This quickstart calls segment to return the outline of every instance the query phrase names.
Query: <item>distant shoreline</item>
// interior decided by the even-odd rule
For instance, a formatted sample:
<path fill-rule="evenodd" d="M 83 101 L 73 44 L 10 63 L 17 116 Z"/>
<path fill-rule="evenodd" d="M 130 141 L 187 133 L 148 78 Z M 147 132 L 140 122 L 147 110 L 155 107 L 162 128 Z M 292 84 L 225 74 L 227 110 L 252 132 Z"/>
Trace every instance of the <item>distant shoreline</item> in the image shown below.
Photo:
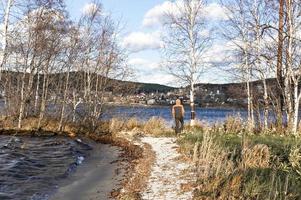
<path fill-rule="evenodd" d="M 103 104 L 106 106 L 110 106 L 127 107 L 151 107 L 163 107 L 161 108 L 168 107 L 172 107 L 172 104 L 170 105 L 152 104 L 154 105 L 146 104 L 132 103 L 128 104 L 124 103 L 117 103 L 109 102 L 111 103 L 107 103 Z M 196 108 L 216 109 L 236 109 L 243 110 L 247 109 L 247 108 L 240 106 L 224 105 L 220 105 L 222 106 L 205 106 L 207 107 L 201 106 L 196 106 Z M 184 107 L 188 108 L 191 105 L 185 104 L 184 103 Z"/>

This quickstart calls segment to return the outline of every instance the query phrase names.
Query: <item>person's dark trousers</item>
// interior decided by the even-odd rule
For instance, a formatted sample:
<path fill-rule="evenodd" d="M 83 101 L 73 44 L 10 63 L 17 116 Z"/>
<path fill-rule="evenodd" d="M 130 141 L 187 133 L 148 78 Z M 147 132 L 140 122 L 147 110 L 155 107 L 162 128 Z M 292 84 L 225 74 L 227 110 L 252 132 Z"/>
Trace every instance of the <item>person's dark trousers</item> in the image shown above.
<path fill-rule="evenodd" d="M 183 117 L 179 117 L 181 118 L 175 118 L 175 126 L 176 124 L 175 129 L 175 133 L 178 134 L 182 132 L 184 127 L 184 121 Z"/>

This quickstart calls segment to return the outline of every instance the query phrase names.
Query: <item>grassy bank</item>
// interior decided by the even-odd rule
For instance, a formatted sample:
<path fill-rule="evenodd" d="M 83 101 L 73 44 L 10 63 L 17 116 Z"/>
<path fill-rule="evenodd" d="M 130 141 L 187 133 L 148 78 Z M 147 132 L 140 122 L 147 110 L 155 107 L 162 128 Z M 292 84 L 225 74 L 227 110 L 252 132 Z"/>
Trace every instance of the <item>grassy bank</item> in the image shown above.
<path fill-rule="evenodd" d="M 285 136 L 261 134 L 256 135 L 244 133 L 242 130 L 234 133 L 226 132 L 224 128 L 208 127 L 206 128 L 198 128 L 191 130 L 187 130 L 178 141 L 181 147 L 181 151 L 192 159 L 197 173 L 197 179 L 195 195 L 195 199 L 240 199 L 247 200 L 260 199 L 271 200 L 275 199 L 280 200 L 301 199 L 301 142 L 300 138 Z"/>

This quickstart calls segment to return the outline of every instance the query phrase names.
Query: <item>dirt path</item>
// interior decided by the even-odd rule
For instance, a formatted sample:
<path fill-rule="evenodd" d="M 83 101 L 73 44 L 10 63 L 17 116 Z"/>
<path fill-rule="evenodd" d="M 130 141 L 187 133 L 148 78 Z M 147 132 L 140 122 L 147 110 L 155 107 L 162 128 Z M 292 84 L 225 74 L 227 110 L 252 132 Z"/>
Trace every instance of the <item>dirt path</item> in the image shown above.
<path fill-rule="evenodd" d="M 188 191 L 184 191 L 185 185 L 190 182 L 191 183 L 194 178 L 193 174 L 189 171 L 189 164 L 185 163 L 179 159 L 180 155 L 177 151 L 178 146 L 175 142 L 176 138 L 163 138 L 143 137 L 142 142 L 146 143 L 152 146 L 152 148 L 156 155 L 156 160 L 152 170 L 151 176 L 148 182 L 147 188 L 142 195 L 142 199 L 147 200 L 154 200 L 152 199 L 161 200 L 189 200 L 193 198 L 192 189 L 188 189 Z"/>

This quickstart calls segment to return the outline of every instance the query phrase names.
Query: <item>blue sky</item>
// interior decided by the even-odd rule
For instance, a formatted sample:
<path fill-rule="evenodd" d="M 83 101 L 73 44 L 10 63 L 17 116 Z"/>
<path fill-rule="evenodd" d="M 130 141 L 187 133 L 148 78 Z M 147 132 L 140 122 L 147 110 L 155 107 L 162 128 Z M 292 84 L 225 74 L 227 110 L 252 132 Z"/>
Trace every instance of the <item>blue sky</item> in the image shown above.
<path fill-rule="evenodd" d="M 174 81 L 173 77 L 165 73 L 160 66 L 161 57 L 159 48 L 161 44 L 160 39 L 160 18 L 163 10 L 168 8 L 169 4 L 168 0 L 102 0 L 101 2 L 105 10 L 110 13 L 116 20 L 120 20 L 125 27 L 122 33 L 121 44 L 130 51 L 129 59 L 129 63 L 136 73 L 135 81 L 144 82 L 157 83 L 170 85 L 174 85 Z M 89 5 L 93 1 L 87 0 L 67 0 L 67 8 L 72 18 L 77 19 L 81 14 L 85 6 Z M 211 21 L 216 24 L 225 17 L 222 9 L 215 0 L 211 0 L 207 6 L 208 14 Z M 218 70 L 214 69 L 206 72 L 200 82 L 209 83 L 218 83 L 227 82 L 228 80 L 224 78 L 224 73 Z M 211 51 L 212 56 L 216 57 L 217 54 L 222 54 L 221 49 L 223 48 L 223 44 L 219 43 L 213 44 Z"/>

